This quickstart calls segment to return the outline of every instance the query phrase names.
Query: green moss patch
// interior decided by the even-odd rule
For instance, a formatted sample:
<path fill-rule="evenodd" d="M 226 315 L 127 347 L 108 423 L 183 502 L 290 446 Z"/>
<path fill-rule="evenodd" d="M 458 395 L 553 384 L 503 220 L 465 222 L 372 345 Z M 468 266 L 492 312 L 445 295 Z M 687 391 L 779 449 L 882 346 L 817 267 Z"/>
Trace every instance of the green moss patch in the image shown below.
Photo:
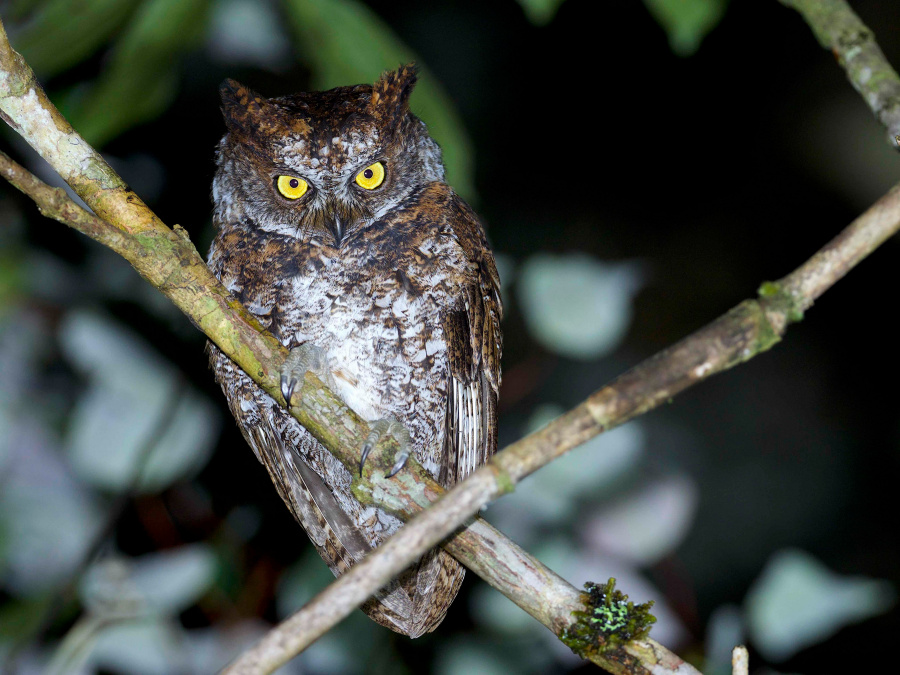
<path fill-rule="evenodd" d="M 562 633 L 560 639 L 578 655 L 583 658 L 592 654 L 603 653 L 616 648 L 632 640 L 645 638 L 657 619 L 649 612 L 653 605 L 653 601 L 637 605 L 628 600 L 628 596 L 615 588 L 615 579 L 611 577 L 606 584 L 601 586 L 590 582 L 585 584 L 585 592 L 580 595 L 586 610 L 573 612 L 576 622 Z"/>

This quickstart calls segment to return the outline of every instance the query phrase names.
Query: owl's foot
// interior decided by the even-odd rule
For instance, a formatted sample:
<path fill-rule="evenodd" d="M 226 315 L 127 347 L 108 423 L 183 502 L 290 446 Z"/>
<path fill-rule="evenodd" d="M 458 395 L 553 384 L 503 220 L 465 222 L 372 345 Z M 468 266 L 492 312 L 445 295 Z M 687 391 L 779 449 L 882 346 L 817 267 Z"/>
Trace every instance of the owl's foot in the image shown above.
<path fill-rule="evenodd" d="M 362 448 L 359 470 L 361 477 L 366 459 L 371 451 L 379 441 L 387 437 L 393 437 L 400 448 L 394 456 L 395 462 L 386 478 L 391 478 L 401 470 L 410 456 L 410 434 L 403 424 L 392 418 L 384 418 L 370 423 L 370 432 Z"/>
<path fill-rule="evenodd" d="M 280 381 L 281 391 L 288 406 L 297 383 L 302 381 L 308 371 L 312 371 L 327 386 L 333 388 L 334 382 L 324 349 L 310 342 L 307 342 L 290 350 L 289 354 L 282 368 Z"/>

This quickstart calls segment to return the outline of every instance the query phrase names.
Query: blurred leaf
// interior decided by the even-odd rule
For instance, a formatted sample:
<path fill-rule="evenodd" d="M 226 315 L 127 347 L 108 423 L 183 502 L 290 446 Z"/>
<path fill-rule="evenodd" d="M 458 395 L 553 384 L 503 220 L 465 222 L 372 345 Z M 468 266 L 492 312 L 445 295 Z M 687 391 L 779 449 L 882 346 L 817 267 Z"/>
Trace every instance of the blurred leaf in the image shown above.
<path fill-rule="evenodd" d="M 20 251 L 5 249 L 0 252 L 0 321 L 10 306 L 20 295 L 25 282 L 21 263 L 22 255 Z"/>
<path fill-rule="evenodd" d="M 49 593 L 30 597 L 20 600 L 9 600 L 0 605 L 0 642 L 15 642 L 23 637 L 31 634 L 40 624 L 48 607 L 58 598 L 53 594 Z"/>
<path fill-rule="evenodd" d="M 142 556 L 132 562 L 132 580 L 138 590 L 143 594 L 150 609 L 157 613 L 175 615 L 191 606 L 205 594 L 214 583 L 217 571 L 217 563 L 214 551 L 206 544 L 194 544 Z"/>
<path fill-rule="evenodd" d="M 332 582 L 334 578 L 327 566 L 321 563 L 321 560 L 314 550 L 307 548 L 300 559 L 286 571 L 282 575 L 278 582 L 276 594 L 276 607 L 278 616 L 283 619 L 288 617 L 302 607 L 323 588 Z"/>
<path fill-rule="evenodd" d="M 582 501 L 595 498 L 604 490 L 621 483 L 623 476 L 637 464 L 644 446 L 644 432 L 639 422 L 618 428 L 590 440 L 548 465 L 517 487 L 515 492 L 492 504 L 486 512 L 490 520 L 514 539 L 527 546 L 538 542 L 547 527 L 558 529 L 571 520 Z M 536 409 L 522 434 L 526 435 L 543 427 L 564 412 L 563 407 L 553 404 L 544 404 Z"/>
<path fill-rule="evenodd" d="M 671 50 L 677 55 L 684 57 L 694 54 L 698 49 L 702 40 L 719 22 L 724 15 L 728 0 L 644 0 L 646 6 L 657 22 L 667 33 Z"/>
<path fill-rule="evenodd" d="M 10 457 L 0 469 L 0 522 L 7 538 L 6 567 L 1 583 L 14 594 L 20 597 L 52 588 L 67 577 L 79 565 L 101 524 L 100 512 L 91 494 L 70 473 L 53 441 L 45 431 L 27 418 L 19 418 L 14 429 L 15 435 L 10 446 Z"/>
<path fill-rule="evenodd" d="M 21 53 L 41 79 L 45 79 L 79 63 L 101 47 L 126 20 L 136 4 L 138 0 L 51 0 L 41 4 L 33 17 L 11 36 L 11 41 L 17 51 Z"/>
<path fill-rule="evenodd" d="M 632 299 L 643 283 L 644 273 L 640 264 L 633 262 L 611 264 L 601 262 L 585 254 L 576 253 L 563 255 L 537 254 L 526 260 L 520 268 L 518 280 L 518 295 L 526 321 L 535 339 L 547 348 L 566 357 L 585 360 L 597 358 L 611 352 L 624 337 L 632 316 Z"/>
<path fill-rule="evenodd" d="M 290 42 L 285 34 L 283 24 L 271 3 L 254 0 L 220 0 L 214 4 L 209 33 L 206 40 L 207 48 L 212 56 L 227 64 L 244 63 L 258 66 L 271 70 L 276 70 L 290 65 L 292 58 Z"/>
<path fill-rule="evenodd" d="M 183 629 L 169 620 L 161 619 L 157 617 L 149 617 L 142 620 L 122 622 L 105 627 L 96 637 L 96 641 L 87 660 L 88 664 L 113 672 L 134 675 L 167 675 L 174 672 L 184 672 L 180 667 L 181 646 L 184 635 Z"/>
<path fill-rule="evenodd" d="M 113 672 L 125 675 L 207 675 L 218 672 L 241 653 L 264 637 L 269 626 L 260 621 L 245 621 L 196 630 L 185 630 L 175 621 L 151 616 L 138 621 L 120 622 L 107 627 L 101 631 L 87 660 L 91 672 Z M 275 675 L 298 675 L 311 672 L 303 667 L 305 654 L 275 671 Z"/>
<path fill-rule="evenodd" d="M 4 20 L 19 20 L 33 10 L 35 6 L 46 0 L 7 0 L 4 9 Z M 6 29 L 9 30 L 9 25 Z"/>
<path fill-rule="evenodd" d="M 174 379 L 157 378 L 141 384 L 141 395 L 97 382 L 78 401 L 73 411 L 68 442 L 68 451 L 73 466 L 80 476 L 96 486 L 115 491 L 123 491 L 135 484 L 136 475 L 140 470 L 140 479 L 135 486 L 142 492 L 157 492 L 200 469 L 208 459 L 219 428 L 219 417 L 209 402 L 191 393 L 183 394 L 178 402 L 174 417 L 163 428 L 156 421 L 167 414 L 166 407 L 173 404 L 168 399 L 175 395 L 171 385 Z M 144 454 L 147 442 L 154 444 L 145 461 Z M 177 386 L 189 387 L 185 382 Z"/>
<path fill-rule="evenodd" d="M 810 555 L 800 550 L 789 549 L 777 552 L 770 559 L 748 593 L 745 604 L 746 618 L 754 644 L 767 659 L 778 661 L 786 659 L 803 649 L 826 639 L 844 626 L 885 612 L 895 603 L 896 593 L 889 582 L 861 577 L 846 577 L 835 574 Z"/>
<path fill-rule="evenodd" d="M 563 0 L 518 0 L 530 22 L 540 26 L 548 24 L 555 16 Z"/>
<path fill-rule="evenodd" d="M 531 634 L 544 630 L 544 626 L 508 598 L 486 584 L 478 584 L 470 593 L 470 615 L 475 618 L 479 625 L 487 626 L 501 634 Z"/>
<path fill-rule="evenodd" d="M 219 621 L 215 627 L 190 630 L 182 634 L 180 640 L 182 673 L 193 675 L 206 675 L 219 672 L 245 650 L 254 645 L 266 635 L 271 626 L 260 620 L 246 620 L 236 623 Z M 301 675 L 310 673 L 303 666 L 304 657 L 302 655 L 275 671 L 275 675 Z"/>
<path fill-rule="evenodd" d="M 521 657 L 521 652 L 513 650 L 497 650 L 495 645 L 482 638 L 469 635 L 457 637 L 442 642 L 435 661 L 433 672 L 437 675 L 458 675 L 462 673 L 470 673 L 480 675 L 507 675 L 511 673 L 526 673 L 535 671 L 525 669 L 527 665 Z"/>
<path fill-rule="evenodd" d="M 416 60 L 414 52 L 402 42 L 380 18 L 366 6 L 353 0 L 284 0 L 297 38 L 296 42 L 304 57 L 313 67 L 314 77 L 313 86 L 319 89 L 362 83 L 374 83 L 382 72 Z M 420 64 L 420 80 L 411 99 L 411 108 L 427 125 L 431 134 L 441 146 L 449 183 L 466 199 L 473 200 L 474 192 L 471 145 L 453 103 L 434 77 Z"/>
<path fill-rule="evenodd" d="M 47 485 L 18 485 L 5 486 L 0 501 L 0 516 L 8 533 L 6 587 L 20 595 L 26 595 L 53 586 L 67 577 L 85 553 L 100 523 L 99 515 L 77 490 L 62 491 Z"/>
<path fill-rule="evenodd" d="M 718 607 L 712 612 L 706 627 L 705 652 L 704 675 L 732 675 L 732 651 L 735 645 L 744 644 L 746 639 L 744 632 L 743 620 L 740 608 L 731 604 L 727 604 Z"/>
<path fill-rule="evenodd" d="M 107 320 L 86 313 L 72 312 L 65 318 L 60 329 L 60 341 L 70 361 L 91 376 L 90 387 L 78 400 L 72 412 L 67 441 L 68 452 L 73 466 L 80 476 L 94 485 L 118 491 L 130 488 L 144 459 L 147 443 L 153 443 L 152 451 L 143 465 L 139 489 L 151 492 L 158 491 L 205 465 L 216 439 L 220 420 L 214 407 L 177 376 L 175 369 L 135 335 Z M 176 395 L 175 386 L 181 390 L 176 401 L 172 400 Z M 170 407 L 177 405 L 173 415 Z"/>
<path fill-rule="evenodd" d="M 211 548 L 203 543 L 179 547 L 130 559 L 116 556 L 107 557 L 92 565 L 82 579 L 80 589 L 84 604 L 94 616 L 108 621 L 149 615 L 175 616 L 192 605 L 209 590 L 215 580 L 218 567 L 216 558 Z"/>
<path fill-rule="evenodd" d="M 109 63 L 96 82 L 86 91 L 72 92 L 61 107 L 74 127 L 93 145 L 102 145 L 132 126 L 155 118 L 168 106 L 176 94 L 179 78 L 175 65 L 180 54 L 194 47 L 205 29 L 210 0 L 146 0 L 134 14 L 113 48 Z"/>
<path fill-rule="evenodd" d="M 641 566 L 652 565 L 675 549 L 686 537 L 694 520 L 697 508 L 698 488 L 688 475 L 674 475 L 659 480 L 604 508 L 593 516 L 584 530 L 594 549 Z"/>

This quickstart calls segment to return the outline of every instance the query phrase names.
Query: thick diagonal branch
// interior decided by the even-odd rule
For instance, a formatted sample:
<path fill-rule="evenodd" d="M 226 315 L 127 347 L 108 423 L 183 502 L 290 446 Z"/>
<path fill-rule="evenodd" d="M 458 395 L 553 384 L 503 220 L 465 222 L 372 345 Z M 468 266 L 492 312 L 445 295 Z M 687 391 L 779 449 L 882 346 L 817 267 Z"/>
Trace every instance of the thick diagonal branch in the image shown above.
<path fill-rule="evenodd" d="M 845 0 L 778 0 L 783 4 L 798 11 L 813 31 L 822 47 L 831 50 L 846 72 L 848 79 L 887 130 L 889 140 L 895 149 L 900 150 L 900 77 L 885 57 L 875 39 L 874 34 L 853 11 Z"/>

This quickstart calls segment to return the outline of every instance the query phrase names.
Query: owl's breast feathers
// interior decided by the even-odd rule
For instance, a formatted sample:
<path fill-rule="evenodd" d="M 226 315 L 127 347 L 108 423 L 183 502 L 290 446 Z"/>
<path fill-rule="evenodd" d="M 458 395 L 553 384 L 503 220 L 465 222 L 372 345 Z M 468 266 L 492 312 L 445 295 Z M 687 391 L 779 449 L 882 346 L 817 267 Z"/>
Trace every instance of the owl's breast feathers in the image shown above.
<path fill-rule="evenodd" d="M 498 274 L 482 226 L 471 208 L 446 185 L 435 181 L 416 191 L 384 217 L 350 234 L 338 249 L 324 238 L 301 239 L 260 231 L 249 218 L 218 224 L 219 232 L 210 254 L 210 265 L 229 290 L 287 346 L 294 346 L 289 331 L 304 331 L 304 320 L 321 322 L 323 309 L 339 321 L 347 321 L 347 300 L 366 292 L 372 313 L 381 314 L 387 298 L 429 307 L 431 315 L 419 314 L 423 321 L 442 321 L 452 376 L 466 383 L 484 376 L 495 394 L 500 386 L 501 324 L 502 310 Z"/>
<path fill-rule="evenodd" d="M 498 275 L 482 226 L 471 209 L 446 185 L 435 181 L 418 189 L 382 218 L 347 234 L 338 249 L 323 239 L 300 239 L 257 229 L 249 218 L 217 223 L 219 231 L 210 253 L 210 266 L 225 285 L 286 347 L 309 341 L 327 349 L 340 394 L 364 418 L 394 416 L 410 430 L 415 456 L 448 488 L 487 460 L 496 448 L 496 408 L 500 382 L 501 306 Z M 291 417 L 214 349 L 212 363 L 243 433 L 267 468 L 281 495 L 337 575 L 400 527 L 399 521 L 378 509 L 365 509 L 351 497 L 349 473 Z M 363 609 L 380 623 L 412 636 L 434 629 L 443 617 L 462 580 L 462 568 L 442 551 L 433 551 Z M 316 473 L 297 468 L 298 455 Z M 348 531 L 356 527 L 365 539 Z"/>

